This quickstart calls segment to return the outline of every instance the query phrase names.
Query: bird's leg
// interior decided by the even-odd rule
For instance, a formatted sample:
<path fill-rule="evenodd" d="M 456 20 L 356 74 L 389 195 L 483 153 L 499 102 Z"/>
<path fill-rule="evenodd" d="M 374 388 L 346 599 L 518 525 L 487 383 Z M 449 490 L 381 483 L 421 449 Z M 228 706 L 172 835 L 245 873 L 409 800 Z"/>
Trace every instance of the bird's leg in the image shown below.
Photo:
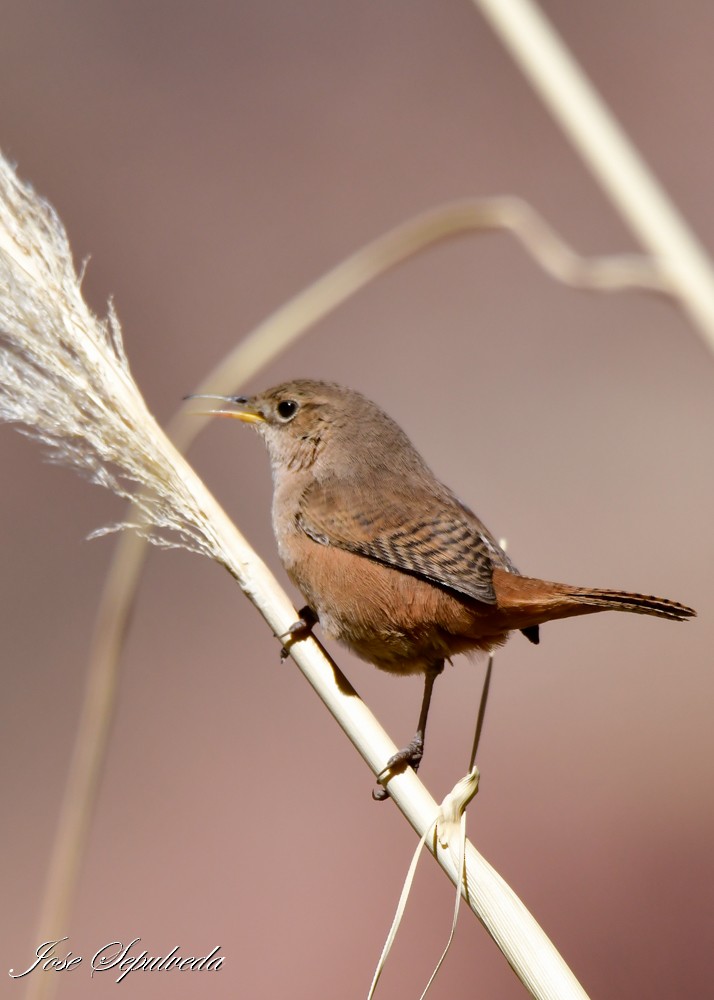
<path fill-rule="evenodd" d="M 293 642 L 303 639 L 311 635 L 313 626 L 318 623 L 318 616 L 309 606 L 305 606 L 299 612 L 299 618 L 290 626 L 288 630 L 277 637 L 284 642 L 280 655 L 281 662 L 283 662 L 289 654 L 290 648 Z"/>
<path fill-rule="evenodd" d="M 402 772 L 407 766 L 411 766 L 416 773 L 423 756 L 426 726 L 434 682 L 444 669 L 444 660 L 439 660 L 432 664 L 426 671 L 423 698 L 416 733 L 408 745 L 390 758 L 385 767 L 377 777 L 378 787 L 372 792 L 374 800 L 383 801 L 388 797 L 388 791 L 385 785 L 394 774 Z"/>

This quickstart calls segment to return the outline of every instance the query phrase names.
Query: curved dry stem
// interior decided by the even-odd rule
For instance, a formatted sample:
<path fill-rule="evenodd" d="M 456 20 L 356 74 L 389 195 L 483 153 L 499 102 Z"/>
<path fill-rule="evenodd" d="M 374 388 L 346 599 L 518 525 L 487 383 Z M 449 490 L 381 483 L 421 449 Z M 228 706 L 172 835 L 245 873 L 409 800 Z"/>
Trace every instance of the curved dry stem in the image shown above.
<path fill-rule="evenodd" d="M 472 231 L 503 229 L 513 232 L 544 269 L 557 279 L 578 287 L 605 290 L 635 287 L 663 292 L 668 290 L 655 263 L 632 257 L 585 260 L 574 253 L 531 208 L 514 198 L 501 198 L 488 200 L 466 200 L 437 208 L 406 222 L 354 254 L 267 319 L 198 387 L 196 391 L 228 393 L 234 390 L 309 327 L 374 278 L 436 242 Z M 83 710 L 40 919 L 40 939 L 59 934 L 68 919 L 112 722 L 117 673 L 116 668 L 145 554 L 145 540 L 133 533 L 121 537 L 102 598 L 96 628 Z M 182 408 L 171 423 L 173 439 L 184 449 L 205 423 L 195 416 L 188 420 Z M 47 996 L 52 977 L 38 977 L 30 983 L 32 997 Z M 244 576 L 229 561 L 223 560 L 249 594 Z M 153 510 L 142 498 L 142 515 L 151 518 Z M 273 628 L 282 629 L 292 620 L 292 612 Z M 394 751 L 389 748 L 374 770 Z M 358 737 L 352 736 L 357 746 L 366 755 Z"/>
<path fill-rule="evenodd" d="M 402 223 L 356 252 L 285 304 L 253 330 L 193 391 L 200 393 L 230 394 L 238 389 L 306 331 L 374 279 L 403 262 L 442 241 L 469 234 L 503 230 L 511 232 L 546 273 L 562 283 L 585 290 L 610 291 L 635 289 L 666 294 L 669 288 L 655 261 L 630 255 L 590 258 L 580 257 L 530 205 L 515 197 L 465 199 L 436 207 Z M 119 539 L 100 602 L 90 654 L 86 692 L 41 911 L 40 936 L 59 933 L 68 918 L 112 724 L 119 657 L 146 555 L 146 540 L 132 533 L 125 533 Z M 184 453 L 209 419 L 180 408 L 166 428 L 175 445 Z"/>
<path fill-rule="evenodd" d="M 289 301 L 251 331 L 196 388 L 194 392 L 228 394 L 252 377 L 307 330 L 376 278 L 439 242 L 461 236 L 492 231 L 509 231 L 549 276 L 565 284 L 579 289 L 603 292 L 633 290 L 673 294 L 668 278 L 656 260 L 638 255 L 618 255 L 590 258 L 582 257 L 528 204 L 518 198 L 506 196 L 482 199 L 470 198 L 443 204 L 406 220 L 351 255 Z M 187 421 L 184 407 L 173 417 L 168 429 L 173 441 L 183 450 L 188 447 L 206 421 L 193 416 Z"/>
<path fill-rule="evenodd" d="M 499 36 L 532 85 L 643 246 L 659 260 L 667 285 L 700 333 L 708 349 L 714 352 L 714 270 L 709 256 L 549 22 L 532 0 L 472 0 Z"/>

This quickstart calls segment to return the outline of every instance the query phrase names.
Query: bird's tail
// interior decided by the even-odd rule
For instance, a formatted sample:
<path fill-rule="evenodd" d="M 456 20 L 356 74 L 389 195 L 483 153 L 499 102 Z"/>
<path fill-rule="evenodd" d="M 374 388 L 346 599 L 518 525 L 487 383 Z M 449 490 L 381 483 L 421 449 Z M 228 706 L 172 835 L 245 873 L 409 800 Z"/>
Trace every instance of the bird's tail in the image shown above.
<path fill-rule="evenodd" d="M 526 627 L 550 620 L 610 610 L 649 615 L 673 620 L 682 621 L 697 615 L 692 608 L 668 599 L 621 591 L 570 586 L 521 576 L 497 568 L 493 579 L 498 607 L 523 620 L 523 625 L 516 624 L 512 627 Z"/>

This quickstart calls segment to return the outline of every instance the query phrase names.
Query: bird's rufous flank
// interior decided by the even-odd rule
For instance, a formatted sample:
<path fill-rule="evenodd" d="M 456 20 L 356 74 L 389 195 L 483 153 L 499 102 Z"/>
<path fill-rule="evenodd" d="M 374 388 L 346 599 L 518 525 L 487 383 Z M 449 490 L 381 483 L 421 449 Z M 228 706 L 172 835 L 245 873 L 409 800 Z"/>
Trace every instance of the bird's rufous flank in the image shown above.
<path fill-rule="evenodd" d="M 683 621 L 696 613 L 690 608 L 670 600 L 619 591 L 572 586 L 522 576 L 480 519 L 437 479 L 400 427 L 386 413 L 360 393 L 334 384 L 302 379 L 288 382 L 251 397 L 218 397 L 234 408 L 213 412 L 248 422 L 260 433 L 268 449 L 273 475 L 272 521 L 281 561 L 307 604 L 302 620 L 291 629 L 294 639 L 317 619 L 325 632 L 380 669 L 401 674 L 424 673 L 425 688 L 417 732 L 411 743 L 388 762 L 381 781 L 410 763 L 416 770 L 421 760 L 431 689 L 445 662 L 456 654 L 491 650 L 505 642 L 511 632 L 521 630 L 531 642 L 538 642 L 538 625 L 556 619 L 615 609 Z"/>

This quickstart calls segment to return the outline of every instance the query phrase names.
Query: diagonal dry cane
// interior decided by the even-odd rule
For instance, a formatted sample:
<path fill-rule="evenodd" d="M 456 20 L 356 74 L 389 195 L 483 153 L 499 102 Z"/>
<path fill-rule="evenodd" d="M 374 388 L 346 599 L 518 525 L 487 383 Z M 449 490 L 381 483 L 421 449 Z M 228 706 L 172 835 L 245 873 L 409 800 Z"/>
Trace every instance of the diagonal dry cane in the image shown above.
<path fill-rule="evenodd" d="M 667 286 L 654 262 L 631 256 L 586 260 L 576 255 L 530 207 L 513 197 L 482 200 L 470 199 L 435 208 L 399 226 L 358 251 L 267 319 L 234 350 L 231 355 L 198 386 L 196 391 L 228 393 L 235 390 L 312 325 L 370 281 L 424 249 L 446 239 L 470 233 L 502 229 L 512 232 L 545 270 L 555 278 L 573 286 L 601 290 L 632 288 L 666 292 Z M 146 542 L 139 536 L 127 533 L 120 539 L 107 580 L 98 615 L 81 719 L 40 919 L 38 941 L 60 934 L 68 919 L 90 823 L 113 716 L 118 661 L 144 559 Z M 169 427 L 176 446 L 185 450 L 204 424 L 198 417 L 188 418 L 182 407 Z M 436 808 L 425 798 L 418 814 L 406 814 L 417 829 Z M 42 977 L 31 982 L 31 997 L 46 996 L 52 977 Z M 578 995 L 542 992 L 526 969 L 523 978 L 536 995 Z M 495 893 L 507 896 L 518 910 L 516 899 L 502 887 Z M 488 880 L 483 872 L 476 878 L 482 892 Z M 471 897 L 478 900 L 479 890 L 472 884 Z M 399 791 L 394 785 L 395 797 L 399 803 Z"/>

